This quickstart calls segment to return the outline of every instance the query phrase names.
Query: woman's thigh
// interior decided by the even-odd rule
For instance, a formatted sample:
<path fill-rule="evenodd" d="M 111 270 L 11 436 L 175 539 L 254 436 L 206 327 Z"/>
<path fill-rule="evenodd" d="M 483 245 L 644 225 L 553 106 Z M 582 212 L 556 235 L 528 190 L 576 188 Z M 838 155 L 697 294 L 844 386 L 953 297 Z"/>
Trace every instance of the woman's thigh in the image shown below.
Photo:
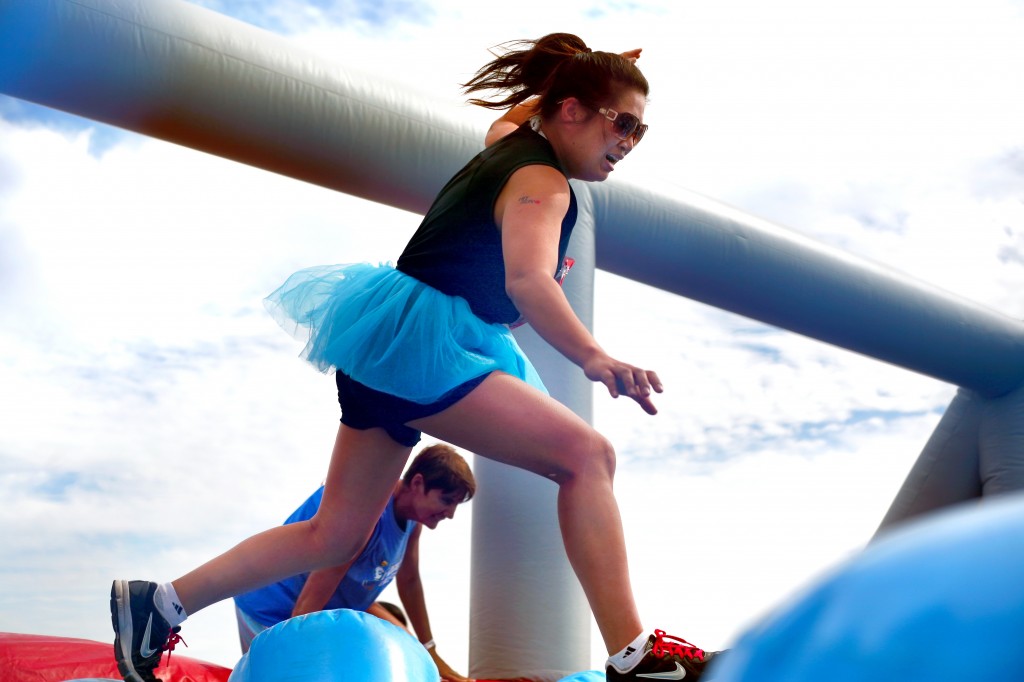
<path fill-rule="evenodd" d="M 412 448 L 394 441 L 382 428 L 359 430 L 342 424 L 339 429 L 326 478 L 324 493 L 316 515 L 310 521 L 329 545 L 332 537 L 362 546 L 382 513 L 401 474 Z"/>
<path fill-rule="evenodd" d="M 410 426 L 443 440 L 488 458 L 553 478 L 576 473 L 587 464 L 613 465 L 611 448 L 607 441 L 585 421 L 559 402 L 515 377 L 501 372 L 494 372 L 461 400 L 439 413 L 410 422 Z"/>

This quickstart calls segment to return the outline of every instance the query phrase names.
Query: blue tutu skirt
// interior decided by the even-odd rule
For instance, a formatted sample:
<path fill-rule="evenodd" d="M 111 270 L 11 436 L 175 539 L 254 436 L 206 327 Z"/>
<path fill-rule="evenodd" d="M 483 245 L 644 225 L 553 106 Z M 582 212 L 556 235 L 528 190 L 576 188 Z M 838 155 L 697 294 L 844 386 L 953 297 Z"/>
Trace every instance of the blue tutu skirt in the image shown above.
<path fill-rule="evenodd" d="M 316 266 L 298 271 L 263 301 L 269 312 L 284 329 L 306 344 L 301 355 L 321 371 L 339 370 L 370 388 L 422 404 L 435 402 L 450 390 L 476 377 L 500 370 L 521 379 L 547 393 L 542 381 L 505 325 L 485 322 L 473 313 L 465 299 L 445 294 L 388 265 L 357 264 Z"/>

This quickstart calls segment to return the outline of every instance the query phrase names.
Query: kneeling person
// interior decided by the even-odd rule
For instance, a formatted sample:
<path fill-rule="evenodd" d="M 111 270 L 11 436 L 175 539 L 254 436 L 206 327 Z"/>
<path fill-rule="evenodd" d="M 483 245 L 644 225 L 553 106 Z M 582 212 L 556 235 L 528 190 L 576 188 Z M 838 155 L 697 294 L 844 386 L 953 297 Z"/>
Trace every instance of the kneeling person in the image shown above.
<path fill-rule="evenodd" d="M 252 640 L 259 632 L 291 617 L 328 609 L 344 608 L 365 611 L 401 626 L 401 622 L 375 600 L 395 577 L 399 596 L 418 638 L 428 649 L 440 671 L 442 679 L 451 682 L 463 682 L 467 679 L 453 671 L 438 655 L 433 642 L 418 565 L 419 540 L 423 525 L 433 530 L 443 519 L 453 518 L 457 506 L 471 498 L 476 490 L 475 480 L 465 460 L 450 446 L 438 444 L 423 449 L 410 464 L 394 491 L 368 542 L 351 563 L 294 576 L 234 598 L 243 653 L 247 651 Z M 285 524 L 311 519 L 318 510 L 324 490 L 322 486 L 286 520 Z"/>

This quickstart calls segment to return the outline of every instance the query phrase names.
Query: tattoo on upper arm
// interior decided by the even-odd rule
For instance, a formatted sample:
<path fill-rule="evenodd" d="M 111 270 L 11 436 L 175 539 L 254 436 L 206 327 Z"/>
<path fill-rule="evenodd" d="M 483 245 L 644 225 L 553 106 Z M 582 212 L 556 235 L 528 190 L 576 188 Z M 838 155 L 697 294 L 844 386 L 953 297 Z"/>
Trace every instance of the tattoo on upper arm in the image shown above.
<path fill-rule="evenodd" d="M 521 204 L 541 204 L 541 201 L 533 198 L 527 195 L 524 195 L 519 198 L 518 202 Z"/>

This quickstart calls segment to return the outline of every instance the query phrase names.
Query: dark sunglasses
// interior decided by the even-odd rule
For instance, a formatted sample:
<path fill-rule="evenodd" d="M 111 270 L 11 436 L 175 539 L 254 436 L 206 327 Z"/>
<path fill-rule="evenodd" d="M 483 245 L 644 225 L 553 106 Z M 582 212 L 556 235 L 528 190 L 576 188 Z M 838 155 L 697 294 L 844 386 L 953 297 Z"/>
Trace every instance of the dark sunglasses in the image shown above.
<path fill-rule="evenodd" d="M 648 129 L 648 125 L 642 123 L 636 115 L 626 112 L 618 112 L 609 108 L 602 107 L 593 109 L 602 115 L 612 122 L 612 128 L 614 133 L 621 139 L 633 138 L 633 144 L 635 145 L 639 143 Z"/>
<path fill-rule="evenodd" d="M 648 129 L 648 125 L 642 123 L 636 115 L 626 112 L 618 112 L 612 109 L 603 107 L 595 107 L 580 100 L 581 104 L 597 112 L 612 122 L 613 132 L 622 140 L 632 137 L 634 146 L 639 143 Z M 561 100 L 557 103 L 561 105 L 565 100 Z"/>

